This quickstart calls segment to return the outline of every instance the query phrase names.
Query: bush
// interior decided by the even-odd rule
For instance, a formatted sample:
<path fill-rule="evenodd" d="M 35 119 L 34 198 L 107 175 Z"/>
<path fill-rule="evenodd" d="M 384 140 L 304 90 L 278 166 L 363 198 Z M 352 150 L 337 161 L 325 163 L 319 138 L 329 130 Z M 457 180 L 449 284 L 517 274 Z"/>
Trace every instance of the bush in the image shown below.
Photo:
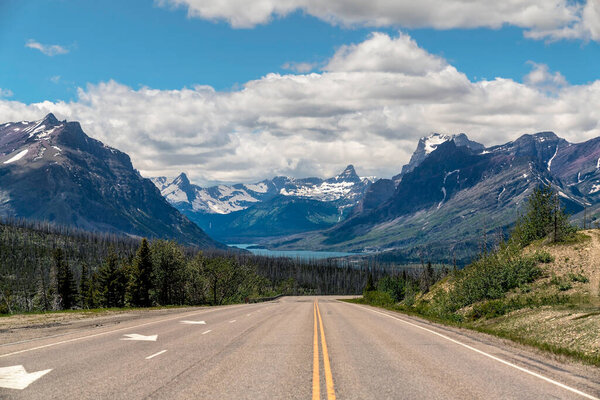
<path fill-rule="evenodd" d="M 371 305 L 380 306 L 388 306 L 394 304 L 392 297 L 387 292 L 375 291 L 365 291 L 363 297 L 364 302 Z"/>
<path fill-rule="evenodd" d="M 461 271 L 457 273 L 454 286 L 448 294 L 450 299 L 445 302 L 446 312 L 454 312 L 466 306 L 485 300 L 491 300 L 503 297 L 509 290 L 519 287 L 524 287 L 542 275 L 542 270 L 539 268 L 536 255 L 524 256 L 520 254 L 520 249 L 512 245 L 508 245 L 489 255 L 481 258 Z"/>
<path fill-rule="evenodd" d="M 535 260 L 541 263 L 550 263 L 554 261 L 554 257 L 547 252 L 545 251 L 539 251 L 534 254 L 534 256 Z"/>
<path fill-rule="evenodd" d="M 574 274 L 576 273 L 569 273 L 568 276 L 571 281 L 576 282 L 585 283 L 589 282 L 589 279 L 587 277 L 580 273 Z"/>

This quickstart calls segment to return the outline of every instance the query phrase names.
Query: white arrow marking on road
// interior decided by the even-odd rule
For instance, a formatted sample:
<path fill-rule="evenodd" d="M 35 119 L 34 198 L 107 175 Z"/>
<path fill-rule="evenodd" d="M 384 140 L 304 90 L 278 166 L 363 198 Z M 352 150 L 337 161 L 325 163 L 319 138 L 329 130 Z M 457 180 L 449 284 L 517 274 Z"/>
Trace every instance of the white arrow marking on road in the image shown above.
<path fill-rule="evenodd" d="M 126 340 L 145 341 L 156 341 L 158 336 L 159 335 L 154 335 L 146 336 L 138 334 L 125 334 L 126 338 L 121 338 L 121 340 Z"/>
<path fill-rule="evenodd" d="M 167 350 L 163 350 L 161 351 L 160 351 L 156 353 L 145 358 L 147 360 L 151 359 L 164 353 L 168 351 Z"/>
<path fill-rule="evenodd" d="M 5 388 L 22 390 L 26 388 L 35 381 L 51 371 L 52 369 L 29 373 L 25 369 L 21 364 L 17 366 L 6 367 L 0 368 L 0 387 Z"/>
<path fill-rule="evenodd" d="M 179 322 L 185 324 L 199 325 L 203 325 L 207 323 L 204 321 L 197 321 L 187 320 L 183 320 Z"/>

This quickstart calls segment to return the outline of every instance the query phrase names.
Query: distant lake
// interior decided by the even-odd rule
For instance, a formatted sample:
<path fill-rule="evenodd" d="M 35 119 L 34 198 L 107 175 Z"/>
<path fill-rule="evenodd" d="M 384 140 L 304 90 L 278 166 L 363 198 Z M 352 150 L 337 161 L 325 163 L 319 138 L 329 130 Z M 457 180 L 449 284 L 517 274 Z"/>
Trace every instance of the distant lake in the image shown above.
<path fill-rule="evenodd" d="M 275 250 L 249 248 L 247 247 L 257 246 L 254 244 L 229 244 L 229 246 L 247 250 L 256 255 L 274 257 L 286 257 L 295 259 L 297 258 L 306 260 L 315 259 L 323 259 L 335 257 L 344 257 L 346 256 L 355 255 L 355 253 L 338 252 L 318 251 L 294 250 L 283 251 Z"/>

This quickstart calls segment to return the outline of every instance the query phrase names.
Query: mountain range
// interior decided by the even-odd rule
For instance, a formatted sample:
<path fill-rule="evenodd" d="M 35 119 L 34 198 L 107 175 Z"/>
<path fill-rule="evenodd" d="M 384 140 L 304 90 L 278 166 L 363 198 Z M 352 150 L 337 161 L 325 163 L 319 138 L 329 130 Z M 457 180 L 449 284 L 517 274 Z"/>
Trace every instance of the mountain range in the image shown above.
<path fill-rule="evenodd" d="M 58 225 L 66 225 L 92 231 L 110 232 L 130 235 L 173 239 L 185 244 L 206 248 L 211 247 L 226 247 L 212 239 L 165 200 L 152 182 L 144 178 L 133 167 L 128 155 L 87 136 L 78 122 L 58 121 L 53 114 L 37 121 L 8 122 L 0 125 L 0 216 L 6 216 L 48 221 Z"/>
<path fill-rule="evenodd" d="M 505 144 L 488 147 L 471 140 L 463 133 L 456 135 L 433 134 L 421 139 L 408 164 L 390 179 L 361 178 L 351 164 L 333 178 L 295 178 L 280 176 L 254 183 L 201 187 L 192 183 L 184 173 L 173 179 L 162 177 L 146 179 L 135 170 L 128 155 L 87 136 L 77 122 L 58 121 L 51 113 L 39 121 L 8 122 L 0 125 L 0 215 L 47 221 L 88 230 L 173 239 L 186 244 L 202 247 L 226 247 L 216 240 L 232 243 L 256 243 L 273 249 L 334 250 L 370 254 L 376 252 L 381 259 L 416 261 L 426 256 L 434 260 L 467 259 L 497 234 L 509 230 L 523 208 L 524 199 L 540 184 L 550 184 L 557 190 L 562 204 L 577 222 L 585 212 L 593 223 L 600 210 L 600 137 L 581 143 L 570 143 L 551 132 L 527 134 Z"/>
<path fill-rule="evenodd" d="M 163 177 L 151 178 L 164 197 L 176 208 L 214 237 L 231 243 L 261 240 L 279 236 L 328 228 L 343 220 L 361 200 L 372 182 L 373 178 L 362 178 L 357 175 L 354 166 L 348 165 L 340 175 L 327 179 L 313 177 L 299 179 L 281 176 L 251 184 L 219 185 L 205 188 L 192 184 L 184 172 L 172 180 Z"/>
<path fill-rule="evenodd" d="M 600 206 L 600 137 L 581 143 L 570 143 L 551 132 L 522 135 L 517 140 L 488 148 L 468 140 L 462 135 L 455 137 L 435 134 L 421 140 L 410 163 L 393 179 L 382 179 L 372 184 L 354 213 L 347 219 L 326 230 L 282 238 L 268 243 L 270 247 L 281 249 L 302 248 L 355 251 L 382 251 L 396 255 L 398 259 L 420 259 L 424 254 L 445 254 L 445 259 L 471 257 L 487 238 L 492 241 L 497 230 L 506 231 L 513 225 L 526 197 L 540 184 L 551 184 L 558 192 L 562 204 L 575 220 L 579 219 L 585 207 L 592 218 Z"/>

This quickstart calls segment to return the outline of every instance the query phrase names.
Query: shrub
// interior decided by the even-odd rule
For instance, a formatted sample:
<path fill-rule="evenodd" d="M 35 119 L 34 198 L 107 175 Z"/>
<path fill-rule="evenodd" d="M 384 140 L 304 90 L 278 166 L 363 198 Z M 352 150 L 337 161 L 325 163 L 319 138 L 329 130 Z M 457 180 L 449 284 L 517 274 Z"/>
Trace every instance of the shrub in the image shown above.
<path fill-rule="evenodd" d="M 377 306 L 386 306 L 395 304 L 393 300 L 389 293 L 385 292 L 377 291 L 365 291 L 363 297 L 365 303 Z"/>
<path fill-rule="evenodd" d="M 570 280 L 574 282 L 586 283 L 590 280 L 587 277 L 580 273 L 574 274 L 576 273 L 569 273 L 568 276 Z"/>
<path fill-rule="evenodd" d="M 539 251 L 534 254 L 534 256 L 535 260 L 541 263 L 550 263 L 554 261 L 554 257 L 547 252 L 545 251 Z"/>

